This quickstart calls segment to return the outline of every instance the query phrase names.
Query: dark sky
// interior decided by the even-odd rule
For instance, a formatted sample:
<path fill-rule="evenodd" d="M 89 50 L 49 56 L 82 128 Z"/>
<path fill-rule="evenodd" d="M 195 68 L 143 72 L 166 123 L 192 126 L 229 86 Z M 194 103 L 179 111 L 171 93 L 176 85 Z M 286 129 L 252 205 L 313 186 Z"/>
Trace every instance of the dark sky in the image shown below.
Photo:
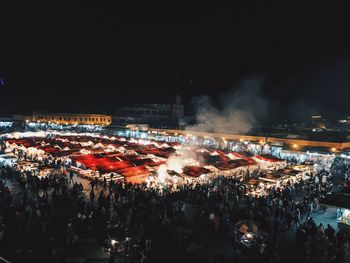
<path fill-rule="evenodd" d="M 292 115 L 299 115 L 305 112 L 316 112 L 347 113 L 350 90 L 350 7 L 342 1 L 305 1 L 301 4 L 296 1 L 276 1 L 246 0 L 242 1 L 139 1 L 112 1 L 127 3 L 116 5 L 95 1 L 91 4 L 80 2 L 47 1 L 43 3 L 7 1 L 0 8 L 0 77 L 6 82 L 0 88 L 0 108 L 5 112 L 30 112 L 34 110 L 63 111 L 113 112 L 119 107 L 136 103 L 171 103 L 177 94 L 181 94 L 189 106 L 192 97 L 207 94 L 215 99 L 234 83 L 245 78 L 263 76 L 262 92 L 271 105 L 272 111 Z"/>

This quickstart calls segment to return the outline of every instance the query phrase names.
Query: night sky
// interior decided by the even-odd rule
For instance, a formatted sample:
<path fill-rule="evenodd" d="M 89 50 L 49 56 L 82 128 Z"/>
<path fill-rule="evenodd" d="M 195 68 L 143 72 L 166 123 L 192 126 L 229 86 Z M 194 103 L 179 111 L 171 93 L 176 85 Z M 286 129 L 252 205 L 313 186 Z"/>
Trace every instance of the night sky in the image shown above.
<path fill-rule="evenodd" d="M 279 116 L 298 116 L 308 113 L 348 114 L 350 93 L 350 5 L 342 1 L 317 1 L 303 1 L 302 5 L 294 1 L 247 1 L 190 1 L 158 1 L 112 1 L 127 2 L 122 5 L 113 5 L 96 1 L 92 4 L 84 3 L 45 2 L 38 4 L 28 1 L 20 4 L 10 1 L 0 7 L 0 77 L 4 83 L 0 87 L 0 108 L 3 113 L 29 113 L 34 110 L 41 110 L 57 112 L 100 112 L 113 113 L 120 107 L 137 103 L 171 103 L 177 94 L 182 94 L 187 106 L 191 105 L 192 98 L 205 94 L 211 96 L 214 100 L 236 83 L 243 79 L 262 78 L 262 94 L 269 103 L 272 118 Z"/>

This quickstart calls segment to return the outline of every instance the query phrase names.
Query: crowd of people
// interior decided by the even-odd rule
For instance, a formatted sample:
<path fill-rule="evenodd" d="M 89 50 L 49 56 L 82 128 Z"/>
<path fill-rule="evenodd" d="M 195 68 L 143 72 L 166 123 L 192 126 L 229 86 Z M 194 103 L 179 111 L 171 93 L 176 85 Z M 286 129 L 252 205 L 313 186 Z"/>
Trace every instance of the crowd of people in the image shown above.
<path fill-rule="evenodd" d="M 207 233 L 209 239 L 219 240 L 228 238 L 234 250 L 227 260 L 243 261 L 256 256 L 263 262 L 279 262 L 286 249 L 281 241 L 284 231 L 296 230 L 297 244 L 303 248 L 301 255 L 306 259 L 321 251 L 313 248 L 327 239 L 327 254 L 330 258 L 340 259 L 346 243 L 340 232 L 334 240 L 334 230 L 323 230 L 322 226 L 316 227 L 311 218 L 312 213 L 320 210 L 318 200 L 330 188 L 330 183 L 322 179 L 320 174 L 311 175 L 308 181 L 295 184 L 291 181 L 287 185 L 269 188 L 264 197 L 255 197 L 249 194 L 249 187 L 239 179 L 232 177 L 217 177 L 209 184 L 186 184 L 177 187 L 176 191 L 171 191 L 168 186 L 160 191 L 142 184 L 134 185 L 116 182 L 101 185 L 96 181 L 90 182 L 90 190 L 85 193 L 82 185 L 76 179 L 74 174 L 58 167 L 46 177 L 40 178 L 30 172 L 23 172 L 7 167 L 0 170 L 1 217 L 0 252 L 5 258 L 16 259 L 22 255 L 27 262 L 64 262 L 67 247 L 71 246 L 83 238 L 95 238 L 101 247 L 105 247 L 110 255 L 110 262 L 114 262 L 115 258 L 121 257 L 127 262 L 154 262 L 158 251 L 154 251 L 153 240 L 159 238 L 159 233 L 174 237 L 176 241 L 174 245 L 185 250 L 190 243 L 199 242 L 195 229 L 198 227 Z M 269 238 L 260 243 L 258 247 L 248 253 L 234 241 L 234 223 L 247 219 L 253 220 L 258 223 L 260 231 L 265 232 Z M 19 184 L 15 195 L 6 184 L 9 179 Z M 212 262 L 225 262 L 223 257 L 217 256 L 212 258 Z"/>
<path fill-rule="evenodd" d="M 311 260 L 315 255 L 321 257 L 325 257 L 329 259 L 328 261 L 334 262 L 336 260 L 339 262 L 343 262 L 346 250 L 347 242 L 344 233 L 340 231 L 336 233 L 336 230 L 332 226 L 328 224 L 326 229 L 321 222 L 318 227 L 312 218 L 308 218 L 306 221 L 298 226 L 296 232 L 296 242 L 299 252 L 303 255 L 306 260 Z"/>
<path fill-rule="evenodd" d="M 243 177 L 227 176 L 220 176 L 201 183 L 196 180 L 174 186 L 165 184 L 161 187 L 150 187 L 146 184 L 128 184 L 122 181 L 93 180 L 87 185 L 83 186 L 82 182 L 66 163 L 49 157 L 39 158 L 19 149 L 15 153 L 20 160 L 34 161 L 38 163 L 37 169 L 23 169 L 15 165 L 0 168 L 0 255 L 14 262 L 65 262 L 69 249 L 84 239 L 94 239 L 108 256 L 111 263 L 121 258 L 124 262 L 163 262 L 168 253 L 174 253 L 168 261 L 182 259 L 178 254 L 189 256 L 199 249 L 206 255 L 207 262 L 248 262 L 257 259 L 261 262 L 285 262 L 291 250 L 297 252 L 293 256 L 302 261 L 310 260 L 314 257 L 325 259 L 329 262 L 342 262 L 346 252 L 347 239 L 342 231 L 338 232 L 331 226 L 316 225 L 312 217 L 316 213 L 323 213 L 326 209 L 319 204 L 319 200 L 333 189 L 332 177 L 349 169 L 348 165 L 338 161 L 334 163 L 330 173 L 323 170 L 309 174 L 306 180 L 295 181 L 290 180 L 283 184 L 279 181 L 272 187 L 258 186 L 259 194 L 252 196 L 252 187 L 245 181 L 256 175 L 252 174 Z M 263 237 L 252 250 L 243 247 L 236 241 L 237 231 L 234 224 L 243 220 L 250 220 L 256 222 Z M 229 254 L 209 249 L 216 243 L 230 243 Z M 287 245 L 284 239 L 287 232 L 295 233 L 296 242 L 294 246 Z M 45 176 L 39 176 L 38 171 L 44 167 L 51 171 Z M 287 161 L 294 163 L 295 159 Z"/>

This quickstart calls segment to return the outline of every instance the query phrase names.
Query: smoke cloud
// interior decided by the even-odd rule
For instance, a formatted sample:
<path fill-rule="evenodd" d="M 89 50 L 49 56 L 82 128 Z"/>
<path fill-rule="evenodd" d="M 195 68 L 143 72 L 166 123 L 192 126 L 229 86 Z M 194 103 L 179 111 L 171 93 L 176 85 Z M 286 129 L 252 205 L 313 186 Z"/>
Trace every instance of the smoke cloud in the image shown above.
<path fill-rule="evenodd" d="M 255 78 L 242 81 L 239 85 L 233 87 L 222 95 L 219 100 L 219 105 L 215 106 L 212 100 L 207 96 L 203 96 L 196 98 L 193 100 L 196 113 L 196 124 L 187 128 L 188 130 L 197 131 L 223 133 L 240 134 L 244 134 L 250 131 L 255 124 L 263 119 L 267 116 L 267 108 L 268 104 L 266 99 L 261 95 L 262 81 L 263 80 Z"/>
<path fill-rule="evenodd" d="M 193 147 L 195 146 L 189 146 L 185 147 L 182 147 L 178 149 L 176 153 L 170 156 L 167 160 L 165 164 L 159 166 L 157 173 L 159 177 L 160 180 L 164 180 L 167 176 L 167 171 L 170 170 L 174 171 L 181 174 L 183 172 L 183 168 L 187 166 L 192 165 L 199 166 L 202 161 L 202 156 L 197 153 L 195 148 Z"/>
<path fill-rule="evenodd" d="M 243 134 L 251 130 L 254 124 L 263 119 L 267 116 L 267 108 L 268 104 L 266 99 L 261 95 L 262 79 L 248 79 L 231 88 L 229 91 L 222 94 L 219 99 L 219 105 L 216 106 L 210 97 L 206 96 L 197 97 L 193 101 L 196 112 L 196 124 L 187 128 L 186 130 L 222 133 Z M 182 174 L 184 166 L 191 165 L 200 165 L 202 156 L 197 153 L 195 146 L 182 146 L 176 153 L 169 157 L 165 164 L 159 166 L 157 173 L 161 181 L 167 179 L 167 170 L 172 170 Z"/>

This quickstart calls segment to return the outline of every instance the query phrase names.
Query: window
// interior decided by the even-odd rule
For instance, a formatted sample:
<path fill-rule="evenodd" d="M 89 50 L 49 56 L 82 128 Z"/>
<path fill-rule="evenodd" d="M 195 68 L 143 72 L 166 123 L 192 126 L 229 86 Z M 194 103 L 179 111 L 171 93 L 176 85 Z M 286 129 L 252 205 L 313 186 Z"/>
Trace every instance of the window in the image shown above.
<path fill-rule="evenodd" d="M 83 121 L 83 118 L 80 118 L 80 121 Z"/>
<path fill-rule="evenodd" d="M 60 117 L 59 120 L 62 120 L 62 117 Z"/>
<path fill-rule="evenodd" d="M 85 121 L 87 121 L 87 118 L 85 118 Z"/>

